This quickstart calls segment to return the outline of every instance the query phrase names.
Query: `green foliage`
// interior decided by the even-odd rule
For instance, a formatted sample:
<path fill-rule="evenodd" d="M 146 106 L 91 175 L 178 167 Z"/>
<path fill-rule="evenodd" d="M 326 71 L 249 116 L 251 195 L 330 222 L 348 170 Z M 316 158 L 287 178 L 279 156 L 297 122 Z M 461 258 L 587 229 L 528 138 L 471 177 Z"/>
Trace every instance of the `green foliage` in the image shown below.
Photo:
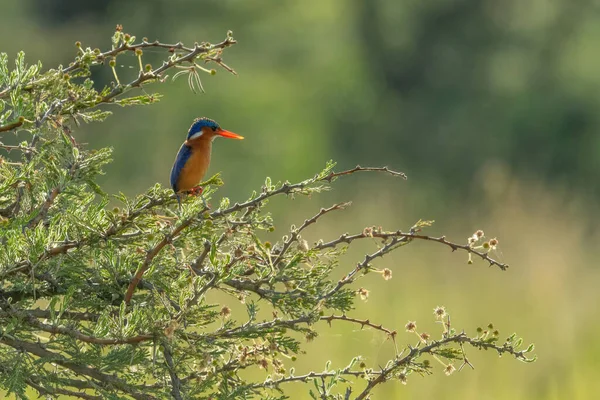
<path fill-rule="evenodd" d="M 375 386 L 395 378 L 405 383 L 412 373 L 429 374 L 435 370 L 424 357 L 434 357 L 450 376 L 457 360 L 469 366 L 463 345 L 505 353 L 525 362 L 532 346 L 520 351 L 521 341 L 512 336 L 501 344 L 496 331 L 482 330 L 473 336 L 455 332 L 443 307 L 435 310 L 443 330 L 437 338 L 417 333 L 413 321 L 406 328 L 420 337 L 416 345 L 403 348 L 383 367 L 369 368 L 358 355 L 345 367 L 297 375 L 291 363 L 303 353 L 303 341 L 317 340 L 320 327 L 339 321 L 378 329 L 396 344 L 397 333 L 369 321 L 348 316 L 357 298 L 366 298 L 369 290 L 353 286 L 365 273 L 377 273 L 390 280 L 392 271 L 375 268 L 373 261 L 416 240 L 432 241 L 480 258 L 504 270 L 509 266 L 490 258 L 491 240 L 481 244 L 483 233 L 464 245 L 421 233 L 432 221 L 419 221 L 406 232 L 369 227 L 358 233 L 310 244 L 302 238 L 302 232 L 327 214 L 346 208 L 350 203 L 335 204 L 321 210 L 271 244 L 264 236 L 276 228 L 267 208 L 270 197 L 310 196 L 330 189 L 333 182 L 350 174 L 380 172 L 401 178 L 404 174 L 384 168 L 357 168 L 336 172 L 333 161 L 311 178 L 295 183 L 273 183 L 268 177 L 262 189 L 241 203 L 214 197 L 222 182 L 218 174 L 204 183 L 203 197 L 187 197 L 180 208 L 172 191 L 156 185 L 133 199 L 121 194 L 109 197 L 95 182 L 110 159 L 110 149 L 88 150 L 70 135 L 79 121 L 102 121 L 109 114 L 100 108 L 103 104 L 142 105 L 156 101 L 158 95 L 129 95 L 133 88 L 165 80 L 167 70 L 180 67 L 190 75 L 190 89 L 202 88 L 196 74 L 204 69 L 197 62 L 211 61 L 233 73 L 222 61 L 222 50 L 235 43 L 229 32 L 224 42 L 214 45 L 205 43 L 188 48 L 180 44 L 139 42 L 118 28 L 110 51 L 84 49 L 77 42 L 78 56 L 68 67 L 41 72 L 41 65 L 27 67 L 20 53 L 14 69 L 8 67 L 7 55 L 0 55 L 0 132 L 25 139 L 18 145 L 0 144 L 13 158 L 0 158 L 0 321 L 0 384 L 6 392 L 25 399 L 28 386 L 49 397 L 68 395 L 85 399 L 232 398 L 286 398 L 285 383 L 307 381 L 312 398 L 367 398 Z M 364 239 L 377 241 L 377 248 L 339 279 L 334 278 L 346 247 Z M 127 84 L 120 84 L 113 59 L 132 51 L 139 58 L 139 77 Z M 115 84 L 97 91 L 88 77 L 91 68 L 107 62 L 114 74 Z M 167 56 L 161 67 L 148 71 L 142 67 L 142 48 L 164 48 Z M 246 304 L 247 317 L 238 320 L 232 317 L 232 303 Z M 269 371 L 268 379 L 257 379 L 250 371 L 260 369 Z M 215 303 L 215 295 L 228 300 Z"/>

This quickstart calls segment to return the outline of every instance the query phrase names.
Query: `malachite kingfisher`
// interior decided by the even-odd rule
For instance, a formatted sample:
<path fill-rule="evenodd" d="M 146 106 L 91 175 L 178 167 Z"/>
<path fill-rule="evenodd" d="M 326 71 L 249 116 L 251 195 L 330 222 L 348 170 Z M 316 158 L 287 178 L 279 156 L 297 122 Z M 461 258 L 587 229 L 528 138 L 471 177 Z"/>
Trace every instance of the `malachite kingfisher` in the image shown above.
<path fill-rule="evenodd" d="M 202 188 L 197 186 L 207 172 L 210 162 L 212 143 L 215 138 L 220 136 L 235 139 L 243 139 L 245 138 L 232 132 L 222 129 L 216 121 L 203 117 L 195 119 L 188 131 L 186 140 L 181 146 L 177 155 L 171 171 L 170 182 L 180 204 L 180 193 L 202 194 Z"/>

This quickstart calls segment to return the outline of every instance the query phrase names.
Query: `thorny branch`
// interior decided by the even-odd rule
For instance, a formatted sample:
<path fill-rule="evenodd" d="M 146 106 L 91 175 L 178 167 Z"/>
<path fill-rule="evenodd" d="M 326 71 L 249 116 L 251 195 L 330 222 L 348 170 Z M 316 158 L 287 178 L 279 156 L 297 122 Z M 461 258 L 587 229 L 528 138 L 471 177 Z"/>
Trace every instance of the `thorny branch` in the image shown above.
<path fill-rule="evenodd" d="M 508 269 L 509 264 L 501 263 L 489 256 L 489 252 L 485 252 L 479 251 L 467 245 L 462 245 L 448 241 L 445 236 L 437 237 L 429 236 L 411 232 L 403 232 L 399 230 L 394 232 L 378 232 L 374 231 L 368 234 L 364 232 L 352 235 L 343 234 L 337 239 L 328 242 L 315 244 L 314 249 L 321 250 L 328 248 L 332 248 L 342 243 L 348 244 L 357 239 L 372 238 L 380 238 L 386 240 L 390 239 L 395 240 L 395 244 L 400 243 L 404 243 L 410 240 L 414 239 L 432 241 L 444 244 L 452 249 L 452 251 L 461 250 L 471 253 L 490 263 L 490 266 L 494 265 L 498 267 L 502 270 Z"/>
<path fill-rule="evenodd" d="M 236 44 L 238 42 L 229 35 L 222 41 L 215 44 L 202 43 L 202 44 L 195 43 L 193 47 L 184 46 L 181 42 L 174 44 L 162 43 L 158 41 L 149 42 L 145 39 L 140 43 L 132 45 L 124 41 L 119 47 L 95 55 L 90 65 L 86 57 L 81 57 L 67 67 L 57 71 L 60 76 L 67 76 L 66 74 L 74 73 L 90 66 L 99 65 L 125 52 L 134 52 L 146 48 L 162 48 L 172 52 L 181 51 L 182 53 L 163 62 L 160 67 L 147 71 L 140 70 L 138 77 L 125 85 L 118 84 L 106 95 L 100 98 L 92 104 L 81 103 L 77 105 L 76 99 L 71 96 L 63 99 L 54 100 L 42 115 L 35 118 L 37 128 L 41 127 L 49 118 L 60 115 L 72 116 L 86 109 L 91 109 L 106 103 L 110 103 L 118 96 L 133 88 L 141 87 L 143 83 L 162 79 L 164 72 L 176 66 L 187 63 L 193 63 L 198 56 L 221 50 Z M 18 121 L 0 127 L 0 133 L 16 129 L 24 125 L 26 121 L 22 116 Z M 39 84 L 43 83 L 46 78 L 33 79 L 20 85 L 25 89 L 31 91 Z M 207 57 L 207 61 L 215 62 L 230 72 L 235 73 L 230 67 L 223 63 L 221 57 Z M 6 90 L 16 90 L 15 86 Z M 73 107 L 66 106 L 73 102 Z"/>
<path fill-rule="evenodd" d="M 422 354 L 434 354 L 435 350 L 452 343 L 463 344 L 468 344 L 475 348 L 480 349 L 489 350 L 488 349 L 497 351 L 500 355 L 507 353 L 522 361 L 527 361 L 528 359 L 525 355 L 525 351 L 517 351 L 511 346 L 506 344 L 502 346 L 495 345 L 494 343 L 486 342 L 482 340 L 469 337 L 463 332 L 450 336 L 448 336 L 438 341 L 434 341 L 422 347 L 412 347 L 409 352 L 405 356 L 398 358 L 388 366 L 378 371 L 375 371 L 375 378 L 370 379 L 366 387 L 354 400 L 360 400 L 367 399 L 373 388 L 378 385 L 388 380 L 395 372 L 411 363 Z"/>
<path fill-rule="evenodd" d="M 361 325 L 361 330 L 364 326 L 368 326 L 383 332 L 387 334 L 387 336 L 395 342 L 395 340 L 397 333 L 396 331 L 393 331 L 382 326 L 382 324 L 378 324 L 372 323 L 369 319 L 363 320 L 358 319 L 350 317 L 346 315 L 337 315 L 339 316 L 333 315 L 327 316 L 323 316 L 319 318 L 322 320 L 327 321 L 330 326 L 333 320 L 338 320 L 352 322 Z"/>

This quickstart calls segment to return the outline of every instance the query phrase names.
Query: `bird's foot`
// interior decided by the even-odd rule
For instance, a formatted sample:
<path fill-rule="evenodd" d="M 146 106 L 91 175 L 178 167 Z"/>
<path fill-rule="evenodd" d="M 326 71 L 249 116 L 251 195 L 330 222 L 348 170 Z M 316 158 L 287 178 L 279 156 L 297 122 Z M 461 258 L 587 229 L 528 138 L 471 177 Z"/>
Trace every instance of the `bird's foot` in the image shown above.
<path fill-rule="evenodd" d="M 196 186 L 194 187 L 188 191 L 189 194 L 193 196 L 200 196 L 203 192 L 203 187 L 199 186 Z"/>
<path fill-rule="evenodd" d="M 196 196 L 200 196 L 204 206 L 207 209 L 211 209 L 210 204 L 207 204 L 203 196 L 201 196 L 203 192 L 203 187 L 199 186 L 195 186 L 187 192 L 189 195 Z"/>

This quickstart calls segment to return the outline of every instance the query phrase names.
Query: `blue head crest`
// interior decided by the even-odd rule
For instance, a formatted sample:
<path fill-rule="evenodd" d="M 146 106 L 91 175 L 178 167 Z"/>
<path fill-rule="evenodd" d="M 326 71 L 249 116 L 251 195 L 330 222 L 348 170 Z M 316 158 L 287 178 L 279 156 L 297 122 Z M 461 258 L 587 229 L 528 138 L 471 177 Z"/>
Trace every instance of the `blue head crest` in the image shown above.
<path fill-rule="evenodd" d="M 219 124 L 215 121 L 205 117 L 197 118 L 193 123 L 190 128 L 187 137 L 188 141 L 192 136 L 201 132 L 204 127 L 210 128 L 214 131 L 220 128 Z"/>

